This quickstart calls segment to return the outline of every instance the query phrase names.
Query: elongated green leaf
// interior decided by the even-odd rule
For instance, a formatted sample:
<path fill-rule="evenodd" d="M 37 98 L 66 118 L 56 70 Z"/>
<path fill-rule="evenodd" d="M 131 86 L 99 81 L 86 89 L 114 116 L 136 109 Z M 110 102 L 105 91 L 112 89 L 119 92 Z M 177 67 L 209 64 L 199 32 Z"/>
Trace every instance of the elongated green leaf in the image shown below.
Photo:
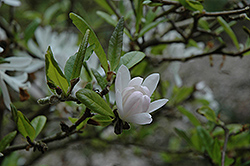
<path fill-rule="evenodd" d="M 47 118 L 45 116 L 41 115 L 42 116 L 38 116 L 34 118 L 31 122 L 31 124 L 34 128 L 36 133 L 35 136 L 36 137 L 37 137 L 44 127 L 46 123 Z"/>
<path fill-rule="evenodd" d="M 237 38 L 235 34 L 228 23 L 221 17 L 220 16 L 218 17 L 217 18 L 218 21 L 225 31 L 230 37 L 237 48 L 238 50 L 239 48 L 239 44 Z"/>
<path fill-rule="evenodd" d="M 0 152 L 4 150 L 11 142 L 15 137 L 17 133 L 17 131 L 14 131 L 10 133 L 3 138 L 0 142 Z"/>
<path fill-rule="evenodd" d="M 198 11 L 202 12 L 203 8 L 202 4 L 198 1 L 194 0 L 179 0 L 180 3 L 187 9 L 193 11 Z"/>
<path fill-rule="evenodd" d="M 124 21 L 123 16 L 119 21 L 111 37 L 109 42 L 108 53 L 108 59 L 110 63 L 110 70 L 113 71 L 118 65 L 120 60 L 122 48 L 123 41 L 123 37 Z"/>
<path fill-rule="evenodd" d="M 15 106 L 11 103 L 10 105 L 11 109 L 12 117 L 15 123 L 17 124 L 17 120 L 18 118 L 17 114 L 17 110 Z"/>
<path fill-rule="evenodd" d="M 210 157 L 212 158 L 215 163 L 220 164 L 221 160 L 221 148 L 219 142 L 217 138 L 216 137 L 213 144 L 213 148 L 212 153 Z"/>
<path fill-rule="evenodd" d="M 109 71 L 108 70 L 108 64 L 105 52 L 104 51 L 96 35 L 92 29 L 83 18 L 74 13 L 70 13 L 70 17 L 73 22 L 73 23 L 81 32 L 83 34 L 85 33 L 87 29 L 90 29 L 89 43 L 90 45 L 95 44 L 95 48 L 94 50 L 99 59 L 102 66 L 105 72 Z"/>
<path fill-rule="evenodd" d="M 45 64 L 46 70 L 47 81 L 50 81 L 61 88 L 63 90 L 64 94 L 66 94 L 69 86 L 69 84 L 65 76 L 59 67 L 57 62 L 56 61 L 53 56 L 53 54 L 50 47 L 49 46 L 45 56 L 46 66 Z"/>
<path fill-rule="evenodd" d="M 95 121 L 100 125 L 102 126 L 106 126 L 112 123 L 113 119 L 108 116 L 103 116 L 98 114 L 96 115 L 92 118 L 91 119 Z"/>
<path fill-rule="evenodd" d="M 132 67 L 141 61 L 145 56 L 146 55 L 142 52 L 138 51 L 131 51 L 133 52 L 129 52 L 125 54 L 121 57 L 120 62 L 118 66 L 115 71 L 117 71 L 119 67 L 123 64 L 124 65 L 128 68 L 130 69 Z"/>
<path fill-rule="evenodd" d="M 83 64 L 84 56 L 86 52 L 88 44 L 89 37 L 90 31 L 91 30 L 87 29 L 81 44 L 79 49 L 77 53 L 77 54 L 73 67 L 71 78 L 71 80 L 75 78 L 78 78 L 80 75 L 81 69 Z"/>
<path fill-rule="evenodd" d="M 185 140 L 191 147 L 193 146 L 192 142 L 190 138 L 186 133 L 186 132 L 180 129 L 176 128 L 174 129 L 175 131 L 178 135 L 179 136 Z"/>
<path fill-rule="evenodd" d="M 77 92 L 76 93 L 76 97 L 84 104 L 94 112 L 95 112 L 102 115 L 106 116 L 110 116 L 114 117 L 114 115 L 111 109 L 108 104 L 107 104 L 103 98 L 95 92 L 91 90 L 87 89 L 82 89 Z"/>
<path fill-rule="evenodd" d="M 28 119 L 19 111 L 17 113 L 18 117 L 17 124 L 18 131 L 26 138 L 28 136 L 32 139 L 30 140 L 34 140 L 36 135 L 36 131 L 35 130 Z"/>
<path fill-rule="evenodd" d="M 213 146 L 212 146 L 214 141 L 212 137 L 210 136 L 209 132 L 202 127 L 201 126 L 197 126 L 197 132 L 199 139 L 201 142 L 202 144 L 204 148 L 205 146 L 205 148 L 209 154 L 212 154 Z"/>
<path fill-rule="evenodd" d="M 165 19 L 161 20 L 152 22 L 147 25 L 143 27 L 138 35 L 138 37 L 141 37 L 147 32 L 161 23 L 167 20 L 168 19 Z"/>
<path fill-rule="evenodd" d="M 198 113 L 206 117 L 208 120 L 216 123 L 217 118 L 214 111 L 210 108 L 208 106 L 204 106 L 200 108 L 197 110 Z"/>
<path fill-rule="evenodd" d="M 135 5 L 136 15 L 136 26 L 135 24 L 136 29 L 136 33 L 139 33 L 140 29 L 141 21 L 142 23 L 143 11 L 143 0 L 138 0 L 134 1 Z"/>
<path fill-rule="evenodd" d="M 184 115 L 188 117 L 191 123 L 195 126 L 199 126 L 200 125 L 200 121 L 190 112 L 183 107 L 182 106 L 178 106 L 178 110 Z"/>
<path fill-rule="evenodd" d="M 70 80 L 71 77 L 74 65 L 77 54 L 77 52 L 74 56 L 73 54 L 71 57 L 70 56 L 66 63 L 64 69 L 65 76 L 68 82 L 70 82 L 71 78 Z"/>
<path fill-rule="evenodd" d="M 41 23 L 41 19 L 39 18 L 37 18 L 31 22 L 25 30 L 24 35 L 25 42 L 27 42 L 33 35 L 36 29 L 39 25 Z"/>
<path fill-rule="evenodd" d="M 93 52 L 95 48 L 95 44 L 90 45 L 87 49 L 84 57 L 84 61 L 87 61 L 93 53 Z"/>
<path fill-rule="evenodd" d="M 80 129 L 84 128 L 84 126 L 90 118 L 86 118 L 84 121 L 79 124 L 76 128 L 77 131 L 82 130 Z M 69 117 L 68 118 L 71 122 L 72 123 L 74 124 L 78 119 L 79 118 L 75 118 Z"/>
<path fill-rule="evenodd" d="M 95 0 L 95 2 L 101 6 L 103 8 L 110 14 L 116 14 L 114 12 L 107 2 L 103 0 Z"/>
<path fill-rule="evenodd" d="M 99 16 L 106 21 L 106 22 L 115 27 L 117 25 L 118 21 L 114 20 L 110 15 L 106 13 L 101 11 L 97 11 L 97 15 Z M 124 32 L 131 40 L 132 38 L 132 37 L 129 31 L 127 30 L 129 29 L 124 28 Z"/>
<path fill-rule="evenodd" d="M 106 87 L 108 83 L 106 79 L 103 77 L 101 75 L 97 70 L 93 69 L 92 68 L 92 72 L 97 81 L 97 82 L 100 86 L 102 89 L 102 90 Z M 105 96 L 107 101 L 109 104 L 109 93 L 106 95 Z"/>

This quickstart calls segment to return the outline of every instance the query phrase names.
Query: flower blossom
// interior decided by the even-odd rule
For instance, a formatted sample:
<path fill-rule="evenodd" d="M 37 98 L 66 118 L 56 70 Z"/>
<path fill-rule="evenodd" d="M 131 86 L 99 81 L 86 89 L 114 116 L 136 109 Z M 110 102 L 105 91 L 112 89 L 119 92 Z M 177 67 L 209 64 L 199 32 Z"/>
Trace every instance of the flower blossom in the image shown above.
<path fill-rule="evenodd" d="M 142 125 L 145 124 L 149 124 L 153 121 L 150 113 L 158 109 L 167 103 L 168 99 L 161 99 L 151 102 L 150 97 L 156 88 L 159 81 L 160 74 L 156 73 L 149 75 L 143 82 L 143 78 L 139 77 L 134 77 L 136 78 L 131 79 L 130 73 L 127 67 L 122 64 L 118 71 L 116 76 L 115 85 L 116 98 L 117 110 L 120 118 L 124 121 Z"/>
<path fill-rule="evenodd" d="M 28 74 L 25 72 L 24 72 L 27 66 L 28 67 L 29 66 L 32 60 L 32 58 L 26 57 L 10 57 L 5 59 L 5 61 L 8 63 L 1 63 L 0 66 L 0 87 L 3 95 L 4 103 L 9 110 L 10 110 L 10 104 L 11 102 L 8 90 L 6 84 L 7 83 L 11 88 L 17 92 L 19 92 L 19 88 L 25 88 L 30 86 L 30 82 L 26 82 L 28 78 Z M 17 71 L 19 72 L 18 75 L 12 76 L 9 75 L 5 72 L 8 71 Z"/>

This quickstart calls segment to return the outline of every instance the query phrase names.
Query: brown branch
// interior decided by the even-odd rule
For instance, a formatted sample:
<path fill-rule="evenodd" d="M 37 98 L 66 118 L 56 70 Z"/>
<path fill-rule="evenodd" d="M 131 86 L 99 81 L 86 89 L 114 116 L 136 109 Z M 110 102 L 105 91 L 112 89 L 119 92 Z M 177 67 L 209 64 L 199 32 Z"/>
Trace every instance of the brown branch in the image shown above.
<path fill-rule="evenodd" d="M 242 51 L 234 53 L 232 52 L 225 52 L 221 50 L 226 46 L 224 45 L 222 45 L 220 46 L 214 50 L 209 52 L 195 55 L 189 56 L 191 57 L 181 58 L 159 58 L 158 60 L 158 64 L 162 63 L 163 62 L 171 62 L 175 61 L 186 62 L 193 59 L 200 58 L 207 56 L 214 55 L 219 55 L 235 57 L 243 57 L 243 54 L 249 51 L 250 51 L 250 48 L 248 48 Z M 150 60 L 155 59 L 156 59 L 155 57 L 148 56 L 145 58 L 152 59 Z"/>
<path fill-rule="evenodd" d="M 180 5 L 180 3 L 176 1 L 166 0 L 152 0 L 152 2 L 161 3 L 164 5 Z"/>
<path fill-rule="evenodd" d="M 227 11 L 213 12 L 206 12 L 202 13 L 202 16 L 215 16 L 215 17 L 219 16 L 230 15 L 244 13 L 250 9 L 250 7 L 248 6 L 242 9 L 233 10 Z"/>
<path fill-rule="evenodd" d="M 145 42 L 140 46 L 140 50 L 142 51 L 148 47 L 153 46 L 164 44 L 168 44 L 179 43 L 184 43 L 184 41 L 182 40 L 177 40 L 163 41 L 157 39 L 154 39 L 150 40 L 146 42 Z"/>

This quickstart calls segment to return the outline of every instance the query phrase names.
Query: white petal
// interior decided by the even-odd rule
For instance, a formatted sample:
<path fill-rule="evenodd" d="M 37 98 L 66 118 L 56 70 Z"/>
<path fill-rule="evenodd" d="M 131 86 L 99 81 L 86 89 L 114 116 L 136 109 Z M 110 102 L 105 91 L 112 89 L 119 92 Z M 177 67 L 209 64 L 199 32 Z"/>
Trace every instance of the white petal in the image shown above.
<path fill-rule="evenodd" d="M 28 46 L 28 47 L 33 54 L 42 59 L 45 59 L 44 53 L 43 53 L 34 41 L 30 39 L 27 44 Z"/>
<path fill-rule="evenodd" d="M 22 3 L 18 0 L 3 0 L 4 3 L 11 6 L 20 6 L 21 4 Z"/>
<path fill-rule="evenodd" d="M 45 63 L 44 60 L 37 59 L 33 59 L 30 65 L 26 68 L 25 69 L 24 71 L 30 73 L 32 73 L 43 67 L 44 67 Z"/>
<path fill-rule="evenodd" d="M 1 74 L 0 76 L 0 86 L 3 96 L 4 103 L 6 107 L 10 110 L 10 104 L 11 102 L 10 97 L 8 92 L 7 87 L 5 83 L 1 77 Z"/>
<path fill-rule="evenodd" d="M 152 118 L 150 114 L 146 113 L 138 113 L 140 114 L 136 114 L 132 116 L 126 118 L 126 121 L 129 122 L 136 124 L 142 125 L 146 124 L 150 124 L 152 122 Z"/>
<path fill-rule="evenodd" d="M 1 46 L 0 48 L 0 52 L 1 54 L 4 50 Z"/>
<path fill-rule="evenodd" d="M 120 117 L 120 118 L 124 116 L 123 110 L 122 99 L 121 93 L 118 91 L 116 91 L 116 100 L 117 110 Z"/>
<path fill-rule="evenodd" d="M 128 84 L 128 86 L 140 86 L 143 80 L 144 79 L 140 77 L 136 77 L 132 79 Z"/>
<path fill-rule="evenodd" d="M 156 88 L 159 81 L 160 76 L 159 75 L 158 73 L 154 73 L 154 74 L 149 75 L 145 80 L 142 85 L 147 87 L 148 88 L 150 92 L 150 97 Z"/>
<path fill-rule="evenodd" d="M 127 87 L 129 82 L 131 78 L 130 73 L 127 67 L 123 65 L 121 65 L 117 72 L 115 84 L 115 88 L 119 90 L 121 93 L 123 89 Z"/>
<path fill-rule="evenodd" d="M 18 70 L 23 70 L 31 63 L 32 59 L 33 58 L 27 57 L 8 57 L 10 58 L 6 58 L 5 60 L 11 62 L 9 63 L 5 63 L 0 65 L 0 68 L 3 69 L 11 71 Z"/>
<path fill-rule="evenodd" d="M 150 104 L 150 105 L 147 112 L 150 113 L 158 109 L 164 105 L 168 102 L 168 99 L 160 99 L 155 101 L 151 103 Z"/>

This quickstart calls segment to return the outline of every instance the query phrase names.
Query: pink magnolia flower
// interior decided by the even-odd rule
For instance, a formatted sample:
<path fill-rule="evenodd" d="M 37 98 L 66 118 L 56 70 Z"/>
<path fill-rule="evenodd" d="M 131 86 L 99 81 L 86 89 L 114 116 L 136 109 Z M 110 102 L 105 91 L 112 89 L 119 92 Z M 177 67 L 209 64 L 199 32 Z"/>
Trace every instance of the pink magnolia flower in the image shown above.
<path fill-rule="evenodd" d="M 117 110 L 120 118 L 124 121 L 142 125 L 145 124 L 149 124 L 153 121 L 150 113 L 158 109 L 167 103 L 168 99 L 161 99 L 151 102 L 150 97 L 156 88 L 159 81 L 160 74 L 156 73 L 149 75 L 143 82 L 143 78 L 139 77 L 134 77 L 136 78 L 131 79 L 130 73 L 127 67 L 122 64 L 118 71 L 116 76 L 115 85 L 116 98 Z"/>

